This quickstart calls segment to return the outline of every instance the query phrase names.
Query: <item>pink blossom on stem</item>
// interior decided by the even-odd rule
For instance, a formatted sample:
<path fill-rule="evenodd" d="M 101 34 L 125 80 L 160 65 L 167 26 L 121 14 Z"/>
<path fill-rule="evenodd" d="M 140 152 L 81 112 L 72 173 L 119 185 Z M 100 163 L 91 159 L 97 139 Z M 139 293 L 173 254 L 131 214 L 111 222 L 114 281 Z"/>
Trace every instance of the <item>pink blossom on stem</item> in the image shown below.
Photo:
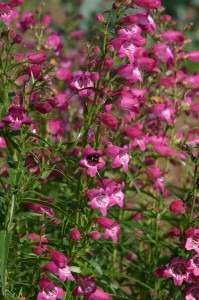
<path fill-rule="evenodd" d="M 111 166 L 113 167 L 111 168 L 116 168 L 120 166 L 123 166 L 124 173 L 128 171 L 128 165 L 130 160 L 130 156 L 128 154 L 128 147 L 126 146 L 122 147 L 124 148 L 117 146 L 111 146 L 104 150 L 106 155 L 112 159 L 113 161 Z"/>
<path fill-rule="evenodd" d="M 190 271 L 191 272 L 195 275 L 193 276 L 199 276 L 199 254 L 194 255 L 192 258 L 189 259 L 188 263 L 188 267 L 187 267 Z"/>
<path fill-rule="evenodd" d="M 192 250 L 192 249 L 196 251 L 198 254 L 199 252 L 199 229 L 191 228 L 190 228 L 185 231 L 186 238 L 187 236 L 185 247 L 186 250 Z"/>
<path fill-rule="evenodd" d="M 103 291 L 104 290 L 97 289 L 96 290 L 91 296 L 90 300 L 107 300 L 111 299 L 111 296 Z"/>
<path fill-rule="evenodd" d="M 5 123 L 11 123 L 12 125 L 13 130 L 18 130 L 23 124 L 25 125 L 29 125 L 31 124 L 31 120 L 25 113 L 25 108 L 22 106 L 20 106 L 20 100 L 19 96 L 15 96 L 15 97 L 12 102 L 12 103 L 8 108 L 8 114 L 4 117 L 2 121 Z"/>
<path fill-rule="evenodd" d="M 107 209 L 109 205 L 110 200 L 111 192 L 110 188 L 105 188 L 107 189 L 101 188 L 99 190 L 97 189 L 92 189 L 87 191 L 87 195 L 90 200 L 90 202 L 88 206 L 91 209 L 99 209 L 104 217 L 107 213 Z"/>
<path fill-rule="evenodd" d="M 199 284 L 197 283 L 198 284 L 193 284 L 186 287 L 185 289 L 186 295 L 185 299 L 188 300 L 198 300 L 199 298 Z"/>
<path fill-rule="evenodd" d="M 141 7 L 141 8 L 148 9 L 153 9 L 158 8 L 161 4 L 162 3 L 158 0 L 135 0 L 135 4 Z"/>
<path fill-rule="evenodd" d="M 105 161 L 101 158 L 102 152 L 101 150 L 95 150 L 89 146 L 88 146 L 84 148 L 83 153 L 83 158 L 80 160 L 79 165 L 80 166 L 86 168 L 87 168 L 87 174 L 93 177 L 96 175 L 98 168 L 100 169 L 104 168 L 105 164 Z"/>
<path fill-rule="evenodd" d="M 62 299 L 64 295 L 64 293 L 63 289 L 59 287 L 53 283 L 46 279 L 42 278 L 39 280 L 39 284 L 41 288 L 41 290 L 38 294 L 37 296 L 37 300 L 45 300 L 52 299 L 50 300 Z"/>
<path fill-rule="evenodd" d="M 74 290 L 72 293 L 72 295 L 76 297 L 77 296 L 83 295 L 84 299 L 85 300 L 91 300 L 92 293 L 93 294 L 96 290 L 96 285 L 94 283 L 95 280 L 92 276 L 86 277 L 80 274 L 76 280 L 78 285 Z"/>
<path fill-rule="evenodd" d="M 186 260 L 178 258 L 173 258 L 170 262 L 166 269 L 165 268 L 164 275 L 166 277 L 173 277 L 174 283 L 177 287 L 178 286 L 182 285 L 183 281 L 190 282 L 192 281 L 192 278 L 190 272 L 187 268 L 187 264 Z"/>
<path fill-rule="evenodd" d="M 91 79 L 91 73 L 89 72 L 85 72 L 79 71 L 74 74 L 74 78 L 72 80 L 70 84 L 70 86 L 73 90 L 77 90 L 79 93 L 80 97 L 85 97 L 91 94 L 92 90 L 90 89 L 85 89 L 88 87 L 94 87 L 94 84 L 92 80 Z"/>
<path fill-rule="evenodd" d="M 59 252 L 54 250 L 50 250 L 49 252 L 52 260 L 52 262 L 50 262 L 43 267 L 42 266 L 42 270 L 47 270 L 54 274 L 59 276 L 60 281 L 64 281 L 63 282 L 67 279 L 74 281 L 75 280 L 73 276 L 72 275 L 70 267 L 67 264 L 68 260 L 63 254 Z"/>
<path fill-rule="evenodd" d="M 105 229 L 105 232 L 103 238 L 105 239 L 109 239 L 107 238 L 111 237 L 114 243 L 117 243 L 118 238 L 117 235 L 118 235 L 120 231 L 120 227 L 117 224 L 120 222 L 118 221 L 116 222 L 111 220 L 111 219 L 100 217 L 102 218 L 96 218 L 95 220 L 102 229 Z"/>

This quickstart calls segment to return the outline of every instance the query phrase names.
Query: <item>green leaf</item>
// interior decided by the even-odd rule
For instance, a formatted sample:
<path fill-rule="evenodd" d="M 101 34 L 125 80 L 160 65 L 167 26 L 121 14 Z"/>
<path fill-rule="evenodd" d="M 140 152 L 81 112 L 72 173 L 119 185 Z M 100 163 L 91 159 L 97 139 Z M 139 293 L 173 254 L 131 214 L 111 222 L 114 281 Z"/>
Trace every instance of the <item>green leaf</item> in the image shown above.
<path fill-rule="evenodd" d="M 9 250 L 10 235 L 11 234 L 4 230 L 0 231 L 0 243 L 1 247 L 0 248 L 0 265 L 1 282 L 1 286 L 3 297 L 5 294 L 5 288 L 7 279 L 6 272 L 7 263 Z"/>
<path fill-rule="evenodd" d="M 48 170 L 47 170 L 43 172 L 42 173 L 41 177 L 42 179 L 46 179 L 52 172 L 54 169 L 53 168 Z"/>
<path fill-rule="evenodd" d="M 100 275 L 103 275 L 103 272 L 100 266 L 96 260 L 91 259 L 90 261 L 89 259 L 89 262 L 96 270 Z"/>
<path fill-rule="evenodd" d="M 141 197 L 141 192 L 137 184 L 136 183 L 134 178 L 130 172 L 131 171 L 127 171 L 127 173 L 126 173 L 128 177 L 133 183 L 135 187 L 136 190 Z"/>

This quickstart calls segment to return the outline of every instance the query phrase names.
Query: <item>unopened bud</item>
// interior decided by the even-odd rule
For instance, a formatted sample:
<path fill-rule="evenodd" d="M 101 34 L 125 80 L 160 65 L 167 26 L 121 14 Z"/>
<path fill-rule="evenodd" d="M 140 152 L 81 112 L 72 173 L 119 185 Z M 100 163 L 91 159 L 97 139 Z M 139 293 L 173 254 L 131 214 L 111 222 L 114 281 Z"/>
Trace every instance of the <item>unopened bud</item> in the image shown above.
<path fill-rule="evenodd" d="M 97 13 L 95 16 L 95 20 L 100 23 L 102 23 L 104 21 L 104 17 L 101 13 Z"/>
<path fill-rule="evenodd" d="M 74 241 L 79 241 L 81 237 L 80 233 L 77 229 L 73 228 L 72 230 L 71 228 L 70 234 L 70 238 Z"/>

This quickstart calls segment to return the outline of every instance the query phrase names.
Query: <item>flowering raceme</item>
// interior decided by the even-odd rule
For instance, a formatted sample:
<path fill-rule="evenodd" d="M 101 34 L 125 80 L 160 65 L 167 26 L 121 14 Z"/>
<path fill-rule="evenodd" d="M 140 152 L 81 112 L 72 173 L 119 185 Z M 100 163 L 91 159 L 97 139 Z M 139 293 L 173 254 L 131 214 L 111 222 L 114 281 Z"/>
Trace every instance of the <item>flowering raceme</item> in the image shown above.
<path fill-rule="evenodd" d="M 199 299 L 199 230 L 198 226 L 199 156 L 198 104 L 199 78 L 197 67 L 199 52 L 192 43 L 189 31 L 191 24 L 180 29 L 165 11 L 160 0 L 127 0 L 115 1 L 103 12 L 95 12 L 92 27 L 88 28 L 83 15 L 77 13 L 80 9 L 71 2 L 57 10 L 61 3 L 56 3 L 56 16 L 51 2 L 39 4 L 30 10 L 36 4 L 23 0 L 10 0 L 0 4 L 1 33 L 0 50 L 0 186 L 0 237 L 1 243 L 0 260 L 1 264 L 0 297 L 12 299 L 83 299 L 87 300 L 132 299 Z M 190 62 L 194 62 L 195 74 L 191 70 Z"/>

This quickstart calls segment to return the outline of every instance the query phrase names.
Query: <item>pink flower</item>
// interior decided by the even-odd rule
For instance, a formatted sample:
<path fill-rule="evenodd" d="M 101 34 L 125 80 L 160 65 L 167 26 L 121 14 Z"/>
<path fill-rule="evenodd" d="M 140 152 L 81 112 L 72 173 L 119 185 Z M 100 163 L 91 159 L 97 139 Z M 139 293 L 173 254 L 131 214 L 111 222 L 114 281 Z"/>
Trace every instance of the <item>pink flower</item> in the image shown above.
<path fill-rule="evenodd" d="M 88 174 L 92 177 L 94 177 L 96 175 L 98 168 L 100 169 L 104 168 L 105 164 L 105 161 L 101 158 L 102 152 L 101 150 L 95 150 L 89 146 L 87 146 L 83 151 L 83 158 L 80 160 L 79 165 L 80 166 L 86 168 L 87 168 L 87 174 Z"/>
<path fill-rule="evenodd" d="M 120 227 L 117 224 L 120 222 L 118 221 L 116 222 L 111 220 L 111 219 L 100 217 L 102 218 L 96 218 L 95 220 L 102 229 L 105 229 L 105 232 L 103 238 L 105 239 L 109 239 L 107 238 L 111 237 L 114 243 L 117 243 L 118 238 L 117 235 L 118 235 L 120 231 Z"/>
<path fill-rule="evenodd" d="M 130 64 L 120 66 L 117 70 L 117 74 L 124 80 L 132 84 L 138 81 L 142 82 L 142 76 L 140 70 L 136 67 Z"/>
<path fill-rule="evenodd" d="M 134 62 L 134 58 L 138 51 L 138 48 L 133 44 L 132 39 L 127 40 L 126 38 L 115 38 L 111 43 L 114 47 L 117 52 L 117 57 L 121 58 L 127 56 L 129 59 L 130 63 L 132 63 Z"/>
<path fill-rule="evenodd" d="M 11 105 L 8 108 L 8 114 L 4 117 L 2 121 L 6 123 L 11 123 L 12 125 L 13 130 L 18 130 L 23 124 L 26 125 L 30 125 L 31 123 L 31 119 L 27 116 L 26 116 L 24 107 L 22 106 L 20 106 L 20 99 L 18 95 L 13 99 L 13 100 Z"/>
<path fill-rule="evenodd" d="M 132 96 L 132 94 L 124 92 L 119 92 L 121 93 L 118 93 L 113 96 L 113 100 L 118 108 L 122 109 L 123 110 L 131 111 L 137 113 L 139 113 L 139 104 L 137 98 Z"/>
<path fill-rule="evenodd" d="M 169 31 L 165 31 L 161 33 L 161 38 L 166 41 L 170 43 L 179 42 L 183 42 L 184 40 L 183 33 L 178 31 L 168 30 Z"/>
<path fill-rule="evenodd" d="M 48 60 L 48 56 L 43 52 L 33 52 L 35 53 L 31 53 L 26 56 L 26 61 L 32 64 L 40 64 L 47 60 Z"/>
<path fill-rule="evenodd" d="M 22 21 L 19 22 L 18 27 L 21 27 L 23 32 L 26 32 L 30 27 L 34 27 L 36 24 L 36 22 L 32 13 L 26 12 L 24 12 L 23 16 Z"/>
<path fill-rule="evenodd" d="M 103 185 L 102 184 L 100 181 L 96 183 L 99 184 L 97 185 L 104 188 L 105 186 L 106 188 L 109 187 L 111 194 L 110 199 L 109 206 L 114 206 L 116 204 L 122 209 L 124 205 L 124 202 L 123 202 L 125 195 L 122 191 L 122 190 L 125 186 L 125 184 L 123 181 L 121 184 L 116 182 L 117 181 L 106 179 L 102 179 Z"/>
<path fill-rule="evenodd" d="M 24 2 L 24 0 L 12 0 L 9 2 L 9 6 L 12 7 L 16 7 L 22 5 Z"/>
<path fill-rule="evenodd" d="M 67 259 L 63 254 L 59 252 L 54 250 L 50 250 L 49 252 L 52 260 L 54 261 L 50 262 L 43 267 L 42 270 L 47 270 L 56 275 L 60 275 L 59 276 L 60 281 L 64 282 L 67 279 L 74 281 L 75 280 L 71 273 L 71 269 L 70 268 L 67 264 L 68 260 Z"/>
<path fill-rule="evenodd" d="M 96 290 L 92 295 L 90 299 L 93 300 L 107 300 L 111 299 L 111 296 L 103 291 L 104 290 L 97 289 Z"/>
<path fill-rule="evenodd" d="M 128 164 L 130 160 L 130 156 L 128 154 L 128 150 L 127 146 L 121 147 L 115 146 L 111 146 L 106 149 L 105 150 L 105 154 L 110 157 L 113 161 L 112 165 L 112 168 L 116 168 L 120 166 L 123 166 L 124 173 L 128 171 Z"/>
<path fill-rule="evenodd" d="M 156 29 L 156 25 L 154 21 L 150 15 L 148 14 L 150 13 L 142 12 L 138 12 L 140 13 L 136 13 L 135 15 L 138 19 L 137 21 L 137 25 L 144 31 L 145 31 L 150 34 L 151 34 L 151 35 L 155 33 Z"/>
<path fill-rule="evenodd" d="M 186 290 L 186 300 L 195 300 L 199 299 L 199 284 L 193 284 L 191 285 L 187 287 L 186 286 L 185 292 Z"/>
<path fill-rule="evenodd" d="M 199 51 L 197 50 L 193 51 L 191 51 L 185 54 L 185 58 L 191 61 L 195 62 L 199 62 Z"/>
<path fill-rule="evenodd" d="M 92 80 L 91 79 L 91 73 L 87 72 L 78 71 L 78 72 L 74 74 L 74 76 L 73 80 L 72 80 L 70 85 L 73 90 L 75 90 L 79 91 L 79 93 L 80 97 L 84 97 L 88 95 L 93 91 L 89 89 L 85 89 L 88 87 L 94 87 L 94 84 Z"/>
<path fill-rule="evenodd" d="M 183 205 L 183 201 L 179 199 L 180 200 L 175 200 L 171 202 L 169 206 L 169 210 L 173 213 L 184 213 L 185 210 Z"/>
<path fill-rule="evenodd" d="M 50 217 L 54 217 L 54 211 L 50 208 L 45 206 L 45 202 L 50 203 L 51 203 L 55 200 L 52 198 L 41 198 L 43 199 L 39 199 L 42 200 L 44 202 L 44 206 L 39 204 L 31 203 L 27 203 L 26 202 L 25 207 L 34 211 L 40 214 L 46 215 Z"/>
<path fill-rule="evenodd" d="M 105 188 L 107 189 L 101 188 L 99 190 L 95 189 L 88 190 L 86 194 L 90 200 L 90 202 L 88 206 L 91 209 L 99 209 L 104 217 L 107 213 L 107 209 L 109 205 L 110 200 L 111 192 L 110 188 Z"/>
<path fill-rule="evenodd" d="M 165 268 L 164 275 L 166 277 L 173 277 L 174 283 L 177 287 L 178 286 L 182 285 L 183 281 L 189 282 L 193 281 L 192 280 L 190 273 L 190 272 L 187 268 L 187 262 L 183 259 L 177 258 L 173 258 L 166 269 Z"/>
<path fill-rule="evenodd" d="M 64 295 L 64 293 L 63 289 L 59 287 L 53 283 L 49 281 L 46 279 L 41 278 L 39 281 L 39 284 L 41 288 L 41 290 L 38 294 L 37 296 L 37 300 L 43 300 L 52 299 L 50 300 L 62 299 Z"/>
<path fill-rule="evenodd" d="M 57 33 L 51 33 L 49 37 L 46 39 L 45 43 L 45 47 L 46 49 L 50 49 L 53 50 L 54 55 L 58 56 L 60 52 L 61 48 L 62 50 L 63 44 L 61 43 L 61 39 L 59 34 Z"/>
<path fill-rule="evenodd" d="M 94 283 L 95 279 L 92 277 L 91 276 L 87 277 L 83 276 L 84 275 L 79 275 L 79 278 L 78 276 L 77 281 L 78 285 L 72 293 L 72 295 L 76 297 L 77 296 L 83 295 L 84 296 L 84 300 L 91 300 L 92 293 L 93 294 L 96 290 L 96 285 Z"/>
<path fill-rule="evenodd" d="M 198 254 L 199 252 L 199 229 L 191 228 L 190 228 L 185 231 L 185 234 L 187 238 L 185 246 L 186 251 L 187 250 L 192 250 L 192 249 L 196 251 Z"/>
<path fill-rule="evenodd" d="M 197 254 L 193 256 L 188 262 L 188 267 L 187 267 L 190 271 L 191 272 L 195 275 L 193 276 L 199 276 L 199 254 Z"/>
<path fill-rule="evenodd" d="M 169 146 L 161 144 L 156 144 L 153 146 L 153 150 L 162 156 L 169 157 L 174 155 L 174 150 L 169 147 Z"/>
<path fill-rule="evenodd" d="M 117 125 L 117 119 L 113 116 L 110 114 L 106 112 L 102 112 L 98 117 L 101 122 L 106 126 L 110 128 L 115 128 Z"/>
<path fill-rule="evenodd" d="M 158 44 L 154 45 L 151 49 L 152 53 L 155 57 L 155 58 L 161 62 L 166 62 L 171 61 L 173 64 L 173 60 L 174 58 L 172 53 L 171 50 L 167 44 Z"/>
<path fill-rule="evenodd" d="M 153 9 L 158 8 L 161 4 L 162 3 L 158 0 L 135 0 L 135 4 L 145 9 Z"/>

